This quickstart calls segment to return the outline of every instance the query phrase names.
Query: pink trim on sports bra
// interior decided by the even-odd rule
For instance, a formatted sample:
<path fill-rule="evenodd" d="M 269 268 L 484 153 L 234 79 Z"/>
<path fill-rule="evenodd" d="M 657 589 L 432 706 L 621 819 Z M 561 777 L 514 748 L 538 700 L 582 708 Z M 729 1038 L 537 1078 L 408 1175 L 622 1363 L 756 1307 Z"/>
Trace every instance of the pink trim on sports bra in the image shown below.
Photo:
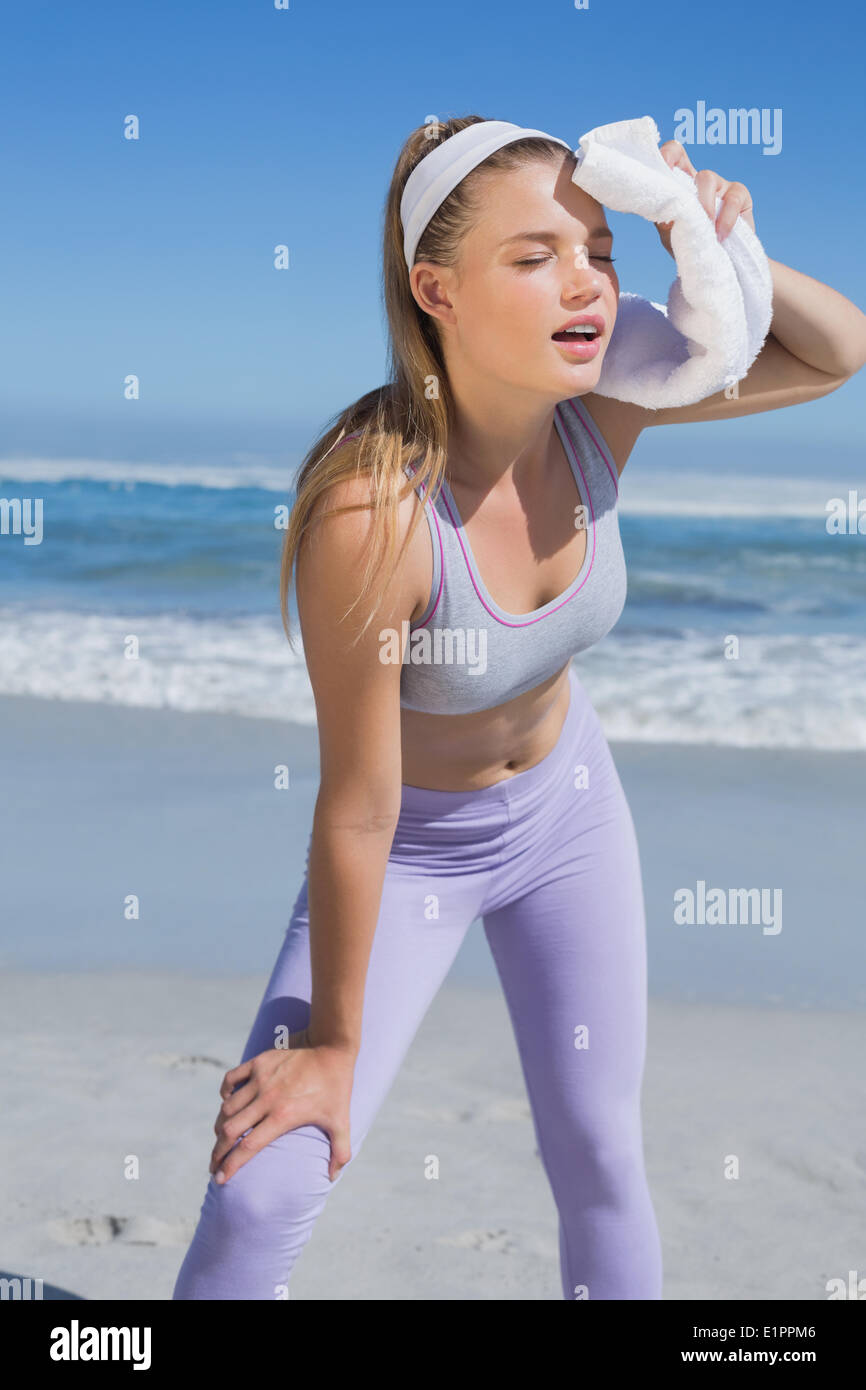
<path fill-rule="evenodd" d="M 500 606 L 489 593 L 478 569 L 468 539 L 464 535 L 463 525 L 456 502 L 447 484 L 443 479 L 442 490 L 443 500 L 451 518 L 457 538 L 464 556 L 472 584 L 480 601 L 487 612 L 503 626 L 520 627 L 531 625 L 556 611 L 576 595 L 587 581 L 591 572 L 596 552 L 596 524 L 591 492 L 579 458 L 568 433 L 564 426 L 557 406 L 556 421 L 560 435 L 573 461 L 572 470 L 576 484 L 575 463 L 583 483 L 582 504 L 586 498 L 591 516 L 592 548 L 587 545 L 582 565 L 577 575 L 565 591 L 537 609 L 521 615 L 511 613 Z"/>
<path fill-rule="evenodd" d="M 618 488 L 619 476 L 609 456 L 609 451 L 602 435 L 597 435 L 589 417 L 589 413 L 578 397 L 570 398 L 567 403 L 574 409 L 577 405 L 576 411 L 596 445 L 609 470 L 618 495 Z"/>

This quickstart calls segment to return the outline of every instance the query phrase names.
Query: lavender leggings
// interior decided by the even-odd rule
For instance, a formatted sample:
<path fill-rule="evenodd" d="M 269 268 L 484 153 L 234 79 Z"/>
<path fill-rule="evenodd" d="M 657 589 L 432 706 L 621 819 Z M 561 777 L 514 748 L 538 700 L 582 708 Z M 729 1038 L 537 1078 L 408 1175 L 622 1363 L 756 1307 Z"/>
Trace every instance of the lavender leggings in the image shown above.
<path fill-rule="evenodd" d="M 632 817 L 598 718 L 572 666 L 570 707 L 556 746 L 539 764 L 491 786 L 466 792 L 423 789 L 404 784 L 401 811 L 390 854 L 365 988 L 362 1034 L 350 1106 L 352 1158 L 335 1181 L 346 1175 L 472 922 L 481 917 L 503 988 L 520 1055 L 541 1159 L 558 1209 L 561 1283 L 564 1299 L 661 1299 L 660 1242 L 644 1169 L 640 1103 L 646 1032 L 645 918 L 639 859 Z M 251 1158 L 223 1187 L 209 1180 L 196 1231 L 176 1281 L 173 1299 L 284 1299 L 290 1273 L 333 1186 L 328 1179 L 329 1141 L 322 1128 L 306 1124 L 279 1137 Z M 301 1028 L 308 1022 L 311 988 L 306 877 L 241 1060 L 273 1047 L 276 1027 Z"/>

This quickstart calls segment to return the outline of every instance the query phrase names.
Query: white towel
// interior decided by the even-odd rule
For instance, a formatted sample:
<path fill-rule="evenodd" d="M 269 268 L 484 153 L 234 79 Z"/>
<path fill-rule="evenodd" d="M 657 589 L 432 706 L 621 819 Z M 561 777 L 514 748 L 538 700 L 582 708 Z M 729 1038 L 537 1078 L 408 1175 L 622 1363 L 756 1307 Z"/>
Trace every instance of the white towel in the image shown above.
<path fill-rule="evenodd" d="M 598 394 L 656 409 L 692 404 L 743 379 L 762 347 L 772 319 L 772 278 L 762 243 L 740 215 L 723 242 L 700 202 L 694 177 L 667 164 L 659 149 L 659 131 L 652 117 L 646 116 L 597 126 L 580 138 L 572 181 L 613 211 L 635 213 L 655 223 L 673 221 L 669 240 L 678 271 L 664 306 L 629 292 L 620 292 L 617 318 L 595 390 Z M 721 194 L 716 196 L 716 216 L 721 204 Z"/>

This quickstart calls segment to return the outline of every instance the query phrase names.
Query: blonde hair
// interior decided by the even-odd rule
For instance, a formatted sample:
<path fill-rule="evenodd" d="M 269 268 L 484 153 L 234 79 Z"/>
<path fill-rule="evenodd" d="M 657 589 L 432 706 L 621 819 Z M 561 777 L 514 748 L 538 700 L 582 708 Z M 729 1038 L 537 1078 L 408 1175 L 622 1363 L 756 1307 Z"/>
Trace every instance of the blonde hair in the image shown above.
<path fill-rule="evenodd" d="M 372 502 L 328 509 L 329 515 L 371 507 L 376 512 L 369 534 L 363 582 L 343 621 L 369 592 L 385 557 L 388 565 L 382 587 L 388 583 L 399 557 L 394 557 L 398 505 L 409 489 L 425 483 L 429 498 L 436 500 L 445 471 L 452 403 L 437 322 L 420 308 L 412 293 L 404 254 L 400 202 L 409 175 L 436 143 L 485 118 L 470 115 L 416 128 L 406 140 L 396 163 L 385 205 L 383 244 L 383 294 L 389 336 L 388 351 L 389 380 L 345 408 L 313 444 L 301 464 L 296 483 L 296 496 L 284 537 L 280 576 L 280 602 L 284 630 L 292 645 L 288 603 L 301 541 L 314 519 L 312 514 L 318 499 L 343 480 L 369 475 Z M 414 258 L 453 268 L 458 264 L 461 241 L 477 217 L 480 202 L 474 197 L 480 172 L 518 169 L 533 160 L 563 159 L 563 146 L 542 137 L 525 137 L 495 151 L 459 183 L 438 208 L 419 240 Z M 406 538 L 407 545 L 424 514 L 419 507 Z M 403 470 L 410 461 L 416 468 L 409 482 Z M 371 611 L 355 639 L 360 638 L 375 614 Z"/>

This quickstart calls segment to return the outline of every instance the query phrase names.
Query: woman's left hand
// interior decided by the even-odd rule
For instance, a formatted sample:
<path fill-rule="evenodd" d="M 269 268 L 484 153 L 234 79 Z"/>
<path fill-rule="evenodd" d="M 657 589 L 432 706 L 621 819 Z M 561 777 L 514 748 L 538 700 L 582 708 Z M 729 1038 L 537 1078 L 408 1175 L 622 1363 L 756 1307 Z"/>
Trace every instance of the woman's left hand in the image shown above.
<path fill-rule="evenodd" d="M 670 140 L 660 146 L 660 152 L 669 166 L 681 168 L 695 179 L 699 201 L 711 219 L 715 217 L 715 201 L 718 194 L 722 194 L 722 201 L 715 224 L 717 234 L 720 241 L 728 234 L 740 215 L 755 232 L 751 194 L 743 183 L 726 181 L 717 173 L 708 169 L 696 171 L 682 145 L 677 140 Z M 672 255 L 670 240 L 671 222 L 655 224 L 664 248 Z"/>

